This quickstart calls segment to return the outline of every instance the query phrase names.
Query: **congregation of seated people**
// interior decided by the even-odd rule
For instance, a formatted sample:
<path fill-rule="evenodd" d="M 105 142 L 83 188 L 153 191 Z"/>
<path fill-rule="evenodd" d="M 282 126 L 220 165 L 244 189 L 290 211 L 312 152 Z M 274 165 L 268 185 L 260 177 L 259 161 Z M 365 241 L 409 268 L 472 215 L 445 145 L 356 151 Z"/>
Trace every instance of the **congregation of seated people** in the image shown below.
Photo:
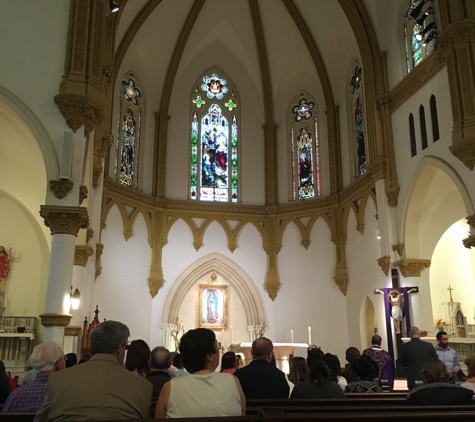
<path fill-rule="evenodd" d="M 30 358 L 31 369 L 18 389 L 14 380 L 7 375 L 4 364 L 0 360 L 0 399 L 4 412 L 35 412 L 34 421 L 71 421 L 111 419 L 120 420 L 149 418 L 151 413 L 157 418 L 241 416 L 246 414 L 246 400 L 276 399 L 346 399 L 345 393 L 382 393 L 382 376 L 388 368 L 387 363 L 390 359 L 381 348 L 381 336 L 372 337 L 373 347 L 360 353 L 356 347 L 348 347 L 345 356 L 348 363 L 342 373 L 339 357 L 318 348 L 308 348 L 307 357 L 290 357 L 289 375 L 277 368 L 272 341 L 264 336 L 254 340 L 251 349 L 252 361 L 243 367 L 239 360 L 240 356 L 233 352 L 225 352 L 220 360 L 216 335 L 212 330 L 201 328 L 190 330 L 180 338 L 179 353 L 172 353 L 161 345 L 151 349 L 143 339 L 129 341 L 130 332 L 126 325 L 115 321 L 104 321 L 93 330 L 90 336 L 91 357 L 78 363 L 75 353 L 65 354 L 60 346 L 53 342 L 41 343 L 34 348 Z M 426 384 L 412 389 L 407 397 L 407 404 L 416 405 L 469 404 L 475 391 L 475 354 L 466 358 L 468 376 L 462 386 L 451 383 L 446 364 L 438 358 L 431 358 L 425 361 L 421 374 Z"/>

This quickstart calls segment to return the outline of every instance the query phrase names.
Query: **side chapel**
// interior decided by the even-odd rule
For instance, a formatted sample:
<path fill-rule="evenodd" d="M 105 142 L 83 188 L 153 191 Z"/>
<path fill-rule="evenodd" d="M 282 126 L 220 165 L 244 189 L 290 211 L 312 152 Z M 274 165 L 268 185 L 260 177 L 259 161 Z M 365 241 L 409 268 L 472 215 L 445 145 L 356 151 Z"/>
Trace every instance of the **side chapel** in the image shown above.
<path fill-rule="evenodd" d="M 249 342 L 262 331 L 276 343 L 313 343 L 341 358 L 348 346 L 367 348 L 374 332 L 384 337 L 383 348 L 397 339 L 393 325 L 388 324 L 387 295 L 374 294 L 375 289 L 406 291 L 404 310 L 412 323 L 434 336 L 434 320 L 443 320 L 455 337 L 465 336 L 469 354 L 475 330 L 475 0 L 115 0 L 53 0 L 30 2 L 0 0 L 2 33 L 0 77 L 0 300 L 0 357 L 14 374 L 25 371 L 31 347 L 41 340 L 54 340 L 78 354 L 90 323 L 110 318 L 128 324 L 132 339 L 143 339 L 152 347 L 162 344 L 174 350 L 179 333 L 203 325 L 215 330 L 224 351 L 232 344 Z M 458 302 L 448 299 L 449 284 Z M 101 315 L 94 320 L 97 305 Z"/>

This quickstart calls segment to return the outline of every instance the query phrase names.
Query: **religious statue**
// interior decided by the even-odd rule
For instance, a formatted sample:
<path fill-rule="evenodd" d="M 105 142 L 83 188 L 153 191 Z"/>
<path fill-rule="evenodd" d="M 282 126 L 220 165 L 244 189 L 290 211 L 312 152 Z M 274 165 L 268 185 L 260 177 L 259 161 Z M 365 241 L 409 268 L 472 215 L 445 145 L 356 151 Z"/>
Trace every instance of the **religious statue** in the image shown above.
<path fill-rule="evenodd" d="M 389 290 L 387 298 L 391 305 L 391 316 L 393 320 L 396 334 L 401 334 L 401 321 L 403 317 L 402 304 L 403 293 L 402 293 L 395 289 Z M 407 294 L 418 291 L 416 287 L 407 292 Z M 384 294 L 381 290 L 377 289 L 375 291 L 379 293 Z"/>
<path fill-rule="evenodd" d="M 434 324 L 434 328 L 437 336 L 438 331 L 439 332 L 443 332 L 445 331 L 444 326 L 447 323 L 441 319 L 435 319 Z"/>
<path fill-rule="evenodd" d="M 4 279 L 8 276 L 10 268 L 10 259 L 12 252 L 12 248 L 7 252 L 4 246 L 0 246 L 0 294 L 2 291 L 3 293 L 5 288 Z"/>

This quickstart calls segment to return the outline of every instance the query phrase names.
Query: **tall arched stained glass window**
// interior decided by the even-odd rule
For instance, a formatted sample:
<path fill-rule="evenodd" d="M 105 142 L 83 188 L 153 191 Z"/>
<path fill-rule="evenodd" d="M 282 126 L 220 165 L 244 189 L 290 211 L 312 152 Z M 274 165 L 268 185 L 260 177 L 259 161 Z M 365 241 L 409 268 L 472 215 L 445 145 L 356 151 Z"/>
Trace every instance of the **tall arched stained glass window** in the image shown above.
<path fill-rule="evenodd" d="M 366 156 L 365 143 L 365 138 L 363 110 L 363 105 L 358 96 L 355 111 L 355 121 L 356 139 L 357 169 L 360 176 L 367 172 Z"/>
<path fill-rule="evenodd" d="M 417 37 L 417 35 L 421 32 L 422 28 L 417 24 L 414 24 L 412 30 L 411 42 L 412 50 L 413 67 L 414 67 L 422 61 L 423 55 L 422 47 L 420 42 Z"/>
<path fill-rule="evenodd" d="M 292 119 L 290 123 L 290 141 L 292 176 L 292 200 L 302 200 L 309 199 L 322 194 L 320 165 L 320 153 L 318 139 L 318 118 L 315 106 L 315 101 L 306 93 L 302 93 L 292 108 Z"/>
<path fill-rule="evenodd" d="M 119 101 L 118 133 L 117 142 L 116 177 L 119 183 L 126 186 L 137 186 L 139 161 L 140 130 L 142 109 L 140 103 L 142 95 L 140 90 L 136 85 L 135 79 L 132 74 L 128 74 L 122 82 L 123 87 Z"/>
<path fill-rule="evenodd" d="M 190 200 L 229 202 L 238 202 L 238 187 L 239 183 L 238 172 L 238 125 L 239 117 L 237 113 L 238 99 L 234 90 L 228 86 L 227 80 L 221 77 L 216 73 L 203 76 L 201 84 L 196 85 L 191 100 L 192 107 L 191 120 L 191 143 Z"/>

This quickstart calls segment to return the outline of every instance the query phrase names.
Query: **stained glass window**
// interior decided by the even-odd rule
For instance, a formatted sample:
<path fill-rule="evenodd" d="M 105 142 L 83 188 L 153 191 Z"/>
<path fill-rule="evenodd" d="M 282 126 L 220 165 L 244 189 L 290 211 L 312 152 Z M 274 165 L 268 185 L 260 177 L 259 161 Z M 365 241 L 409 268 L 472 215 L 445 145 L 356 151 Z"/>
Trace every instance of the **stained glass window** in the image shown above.
<path fill-rule="evenodd" d="M 128 75 L 122 82 L 123 90 L 119 102 L 119 119 L 117 142 L 116 176 L 119 183 L 126 186 L 137 186 L 138 162 L 141 115 L 142 111 L 139 102 L 141 98 L 141 92 L 137 87 L 132 75 Z"/>
<path fill-rule="evenodd" d="M 412 47 L 413 67 L 417 66 L 422 60 L 422 50 L 420 41 L 417 39 L 416 35 L 420 33 L 422 29 L 418 24 L 414 24 L 412 31 L 411 43 Z"/>
<path fill-rule="evenodd" d="M 364 175 L 367 171 L 366 158 L 365 143 L 364 126 L 363 105 L 358 96 L 356 103 L 355 114 L 356 145 L 358 176 Z"/>
<path fill-rule="evenodd" d="M 312 109 L 315 107 L 315 102 L 305 97 L 299 99 L 297 104 L 292 107 L 293 120 L 290 124 L 290 141 L 292 176 L 292 200 L 303 200 L 308 199 L 321 195 L 320 156 L 318 141 L 318 119 L 316 115 L 311 119 L 313 115 Z M 305 123 L 304 120 L 311 120 Z"/>
<path fill-rule="evenodd" d="M 191 144 L 190 199 L 205 201 L 238 202 L 238 187 L 239 183 L 238 172 L 238 116 L 236 110 L 239 106 L 236 94 L 228 88 L 226 79 L 219 77 L 216 72 L 209 76 L 204 76 L 201 91 L 206 93 L 206 97 L 213 101 L 206 102 L 194 91 L 192 97 Z"/>

